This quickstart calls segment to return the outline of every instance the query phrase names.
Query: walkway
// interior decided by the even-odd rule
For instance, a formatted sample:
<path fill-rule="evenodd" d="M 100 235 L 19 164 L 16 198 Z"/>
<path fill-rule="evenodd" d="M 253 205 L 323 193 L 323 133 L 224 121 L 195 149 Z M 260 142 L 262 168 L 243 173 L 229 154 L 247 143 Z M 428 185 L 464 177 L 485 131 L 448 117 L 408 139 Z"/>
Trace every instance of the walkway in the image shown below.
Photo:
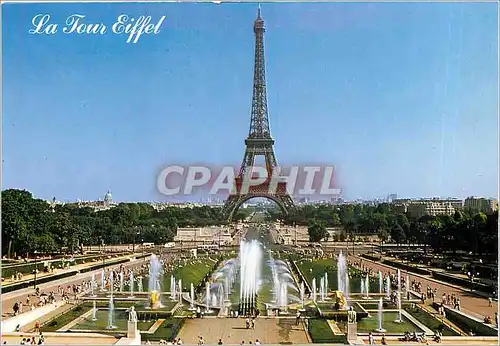
<path fill-rule="evenodd" d="M 255 325 L 255 329 L 246 329 L 245 324 L 245 319 L 241 318 L 214 318 L 192 319 L 187 319 L 178 336 L 182 339 L 185 344 L 197 344 L 199 336 L 203 336 L 205 343 L 215 345 L 219 339 L 223 340 L 224 344 L 240 344 L 242 340 L 248 345 L 250 340 L 254 344 L 257 339 L 264 344 L 278 344 L 283 343 L 308 344 L 308 339 L 303 324 L 295 326 L 295 318 L 269 319 L 261 317 L 256 319 Z"/>
<path fill-rule="evenodd" d="M 457 286 L 452 285 L 421 275 L 408 272 L 401 270 L 402 277 L 409 276 L 410 281 L 414 280 L 422 283 L 422 290 L 425 292 L 427 286 L 433 288 L 437 288 L 436 302 L 439 302 L 443 293 L 450 294 L 454 294 L 459 297 L 461 304 L 461 310 L 466 313 L 476 317 L 482 320 L 486 315 L 494 319 L 494 315 L 498 310 L 498 301 L 493 301 L 492 306 L 489 307 L 488 299 L 477 295 L 470 291 L 462 289 Z M 380 271 L 384 274 L 397 272 L 397 268 L 392 267 L 387 265 L 371 261 L 364 258 L 349 256 L 350 263 L 362 261 L 362 266 L 370 268 L 375 272 Z"/>
<path fill-rule="evenodd" d="M 40 292 L 52 292 L 57 293 L 57 287 L 60 285 L 64 287 L 75 284 L 77 285 L 89 280 L 93 273 L 99 276 L 102 270 L 102 268 L 94 271 L 83 273 L 49 282 L 36 286 L 40 288 Z M 28 296 L 32 296 L 34 293 L 34 287 L 30 287 L 2 294 L 2 320 L 11 317 L 13 305 L 17 302 L 21 302 L 25 303 Z M 134 267 L 143 264 L 143 260 L 134 260 L 120 264 L 112 265 L 106 268 L 119 268 L 121 264 L 125 267 Z M 61 298 L 56 294 L 56 298 L 59 302 Z M 26 311 L 27 307 L 25 305 L 22 310 Z"/>

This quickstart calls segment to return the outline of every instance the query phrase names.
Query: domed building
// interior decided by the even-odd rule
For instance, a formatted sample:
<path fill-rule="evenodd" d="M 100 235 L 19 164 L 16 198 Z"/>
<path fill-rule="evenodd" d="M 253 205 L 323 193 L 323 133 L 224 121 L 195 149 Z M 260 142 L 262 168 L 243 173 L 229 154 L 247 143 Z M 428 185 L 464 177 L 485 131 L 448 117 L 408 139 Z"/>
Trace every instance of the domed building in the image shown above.
<path fill-rule="evenodd" d="M 105 206 L 109 206 L 112 202 L 112 195 L 109 190 L 108 190 L 104 197 L 104 204 Z"/>

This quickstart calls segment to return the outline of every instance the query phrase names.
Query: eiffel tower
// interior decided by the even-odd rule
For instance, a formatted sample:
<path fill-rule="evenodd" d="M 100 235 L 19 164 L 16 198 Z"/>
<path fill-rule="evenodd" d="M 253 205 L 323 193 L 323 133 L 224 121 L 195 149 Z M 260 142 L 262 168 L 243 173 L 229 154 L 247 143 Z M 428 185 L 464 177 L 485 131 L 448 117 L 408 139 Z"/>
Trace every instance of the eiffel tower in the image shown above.
<path fill-rule="evenodd" d="M 246 201 L 255 197 L 262 197 L 270 199 L 278 205 L 284 214 L 287 214 L 291 209 L 295 208 L 294 203 L 286 188 L 286 183 L 277 181 L 271 184 L 271 178 L 276 167 L 277 163 L 273 148 L 274 142 L 271 136 L 269 124 L 266 89 L 265 67 L 264 54 L 264 35 L 265 29 L 264 22 L 261 17 L 260 8 L 259 4 L 257 17 L 254 23 L 255 45 L 254 71 L 253 94 L 249 135 L 245 141 L 246 147 L 242 164 L 238 175 L 235 179 L 233 190 L 226 201 L 223 209 L 223 213 L 228 220 L 231 220 L 235 211 Z M 242 191 L 242 185 L 252 174 L 256 156 L 264 156 L 267 175 L 266 181 L 258 185 L 249 186 Z"/>

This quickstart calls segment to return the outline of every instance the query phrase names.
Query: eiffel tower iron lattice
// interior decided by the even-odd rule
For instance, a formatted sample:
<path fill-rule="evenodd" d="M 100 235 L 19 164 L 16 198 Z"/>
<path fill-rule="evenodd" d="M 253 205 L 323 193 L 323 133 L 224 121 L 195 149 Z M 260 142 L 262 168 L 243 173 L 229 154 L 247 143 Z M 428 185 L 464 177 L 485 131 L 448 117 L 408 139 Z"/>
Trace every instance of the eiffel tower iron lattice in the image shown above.
<path fill-rule="evenodd" d="M 284 214 L 295 208 L 294 203 L 286 188 L 286 182 L 274 182 L 274 188 L 271 188 L 272 183 L 271 178 L 277 165 L 276 159 L 273 147 L 274 141 L 271 136 L 269 122 L 267 103 L 265 70 L 264 51 L 264 34 L 265 30 L 264 21 L 262 20 L 259 6 L 257 17 L 254 23 L 255 45 L 254 78 L 250 128 L 248 137 L 245 141 L 246 148 L 242 164 L 238 175 L 235 179 L 235 184 L 232 192 L 227 199 L 223 208 L 223 213 L 228 220 L 231 220 L 235 211 L 246 201 L 255 197 L 263 197 L 273 200 L 280 208 Z M 251 185 L 242 191 L 242 186 L 245 180 L 252 174 L 252 170 L 257 156 L 264 156 L 266 169 L 268 178 L 260 184 L 256 185 Z"/>

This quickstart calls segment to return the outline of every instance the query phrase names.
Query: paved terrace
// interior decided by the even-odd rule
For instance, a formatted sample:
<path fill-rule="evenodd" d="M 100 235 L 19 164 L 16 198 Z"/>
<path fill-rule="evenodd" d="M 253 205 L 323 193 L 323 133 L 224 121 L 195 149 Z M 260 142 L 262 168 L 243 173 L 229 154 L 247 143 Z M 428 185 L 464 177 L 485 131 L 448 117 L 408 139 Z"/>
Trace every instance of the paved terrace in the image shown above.
<path fill-rule="evenodd" d="M 440 302 L 443 293 L 450 294 L 454 294 L 459 297 L 461 304 L 461 311 L 482 320 L 486 316 L 490 316 L 493 320 L 495 312 L 498 312 L 498 302 L 494 300 L 490 308 L 488 300 L 486 297 L 478 295 L 471 291 L 455 285 L 446 283 L 423 275 L 411 273 L 403 270 L 401 270 L 402 277 L 409 276 L 410 281 L 414 280 L 422 283 L 422 289 L 425 293 L 427 285 L 433 288 L 437 288 L 436 302 Z M 396 273 L 398 269 L 387 265 L 379 263 L 357 256 L 354 257 L 350 255 L 349 259 L 352 263 L 362 261 L 362 266 L 369 268 L 376 272 L 380 270 L 383 274 L 390 273 Z"/>

